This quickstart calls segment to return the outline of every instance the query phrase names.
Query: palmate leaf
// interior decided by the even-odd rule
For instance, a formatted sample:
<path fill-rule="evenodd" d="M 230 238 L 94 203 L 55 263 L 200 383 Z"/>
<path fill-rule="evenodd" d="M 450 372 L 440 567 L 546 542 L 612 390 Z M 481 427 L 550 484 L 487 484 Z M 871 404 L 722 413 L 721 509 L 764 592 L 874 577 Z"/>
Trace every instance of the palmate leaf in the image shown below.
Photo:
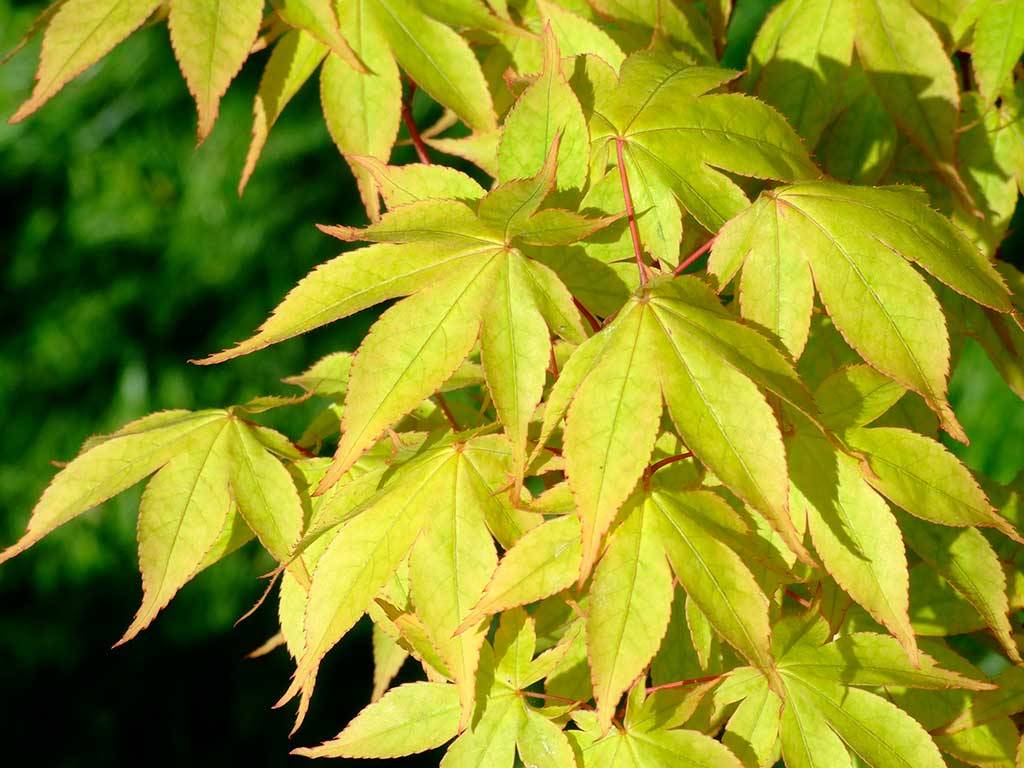
<path fill-rule="evenodd" d="M 474 205 L 452 201 L 422 200 L 397 207 L 377 223 L 361 231 L 335 227 L 331 232 L 346 240 L 363 239 L 378 243 L 326 263 L 299 284 L 252 339 L 202 362 L 218 362 L 266 346 L 393 297 L 418 292 L 386 311 L 371 329 L 352 367 L 336 462 L 321 484 L 321 491 L 333 484 L 385 430 L 432 393 L 454 372 L 480 338 L 484 371 L 488 386 L 517 456 L 516 476 L 521 476 L 526 457 L 526 426 L 541 397 L 550 348 L 550 331 L 577 342 L 585 337 L 581 321 L 567 290 L 546 267 L 524 256 L 517 246 L 518 238 L 535 236 L 534 223 L 548 211 L 537 211 L 555 183 L 558 141 L 554 142 L 537 177 L 502 184 Z M 563 231 L 570 242 L 606 225 L 607 220 L 597 220 Z M 378 276 L 367 290 L 367 271 Z"/>
<path fill-rule="evenodd" d="M 1024 10 L 1019 3 L 1008 0 L 993 0 L 989 2 L 978 2 L 973 5 L 982 8 L 974 29 L 971 60 L 984 108 L 990 107 L 1007 84 L 1012 82 L 1012 70 L 1024 52 Z"/>
<path fill-rule="evenodd" d="M 966 438 L 946 400 L 950 347 L 942 310 L 926 280 L 911 267 L 911 262 L 970 298 L 1002 313 L 1010 309 L 1008 293 L 1000 275 L 950 222 L 921 203 L 914 193 L 901 189 L 874 189 L 819 182 L 790 186 L 760 197 L 754 205 L 730 222 L 715 242 L 710 266 L 723 286 L 743 267 L 741 302 L 743 315 L 775 332 L 795 356 L 801 353 L 806 342 L 815 286 L 829 315 L 848 343 L 869 363 L 902 385 L 921 394 L 940 418 L 944 429 L 959 440 Z"/>
<path fill-rule="evenodd" d="M 291 552 L 301 533 L 303 513 L 296 485 L 272 445 L 278 446 L 289 459 L 298 455 L 283 436 L 247 421 L 235 409 L 163 412 L 132 422 L 111 435 L 93 439 L 53 480 L 35 509 L 23 539 L 0 554 L 3 561 L 25 550 L 48 532 L 153 475 L 142 496 L 138 524 L 139 563 L 143 584 L 143 601 L 134 621 L 119 642 L 126 642 L 150 624 L 183 585 L 204 568 L 241 546 L 255 534 L 267 551 L 303 585 L 310 580 L 303 560 L 293 560 Z"/>
<path fill-rule="evenodd" d="M 688 65 L 674 57 L 644 52 L 630 56 L 622 66 L 616 89 L 596 101 L 591 126 L 592 153 L 604 151 L 610 142 L 621 140 L 628 174 L 640 209 L 653 209 L 640 218 L 641 233 L 654 258 L 676 265 L 679 257 L 679 204 L 702 225 L 713 233 L 749 204 L 741 188 L 717 169 L 742 175 L 791 181 L 819 176 L 799 139 L 781 116 L 759 101 L 736 94 L 708 94 L 713 90 L 738 76 L 738 72 Z M 605 178 L 612 195 L 619 172 L 613 171 Z M 605 210 L 622 210 L 624 204 L 620 191 L 615 206 Z M 676 146 L 688 146 L 688 152 L 677 152 Z"/>
<path fill-rule="evenodd" d="M 589 574 L 605 531 L 641 476 L 651 454 L 659 425 L 662 397 L 680 437 L 693 452 L 733 490 L 767 518 L 795 552 L 806 555 L 789 515 L 785 460 L 778 423 L 762 391 L 767 389 L 811 414 L 817 410 L 784 356 L 755 330 L 742 325 L 722 309 L 709 290 L 696 279 L 659 280 L 625 307 L 603 333 L 610 337 L 584 376 L 568 411 L 565 432 L 565 453 L 568 478 L 580 509 L 583 532 L 583 559 L 581 579 Z"/>

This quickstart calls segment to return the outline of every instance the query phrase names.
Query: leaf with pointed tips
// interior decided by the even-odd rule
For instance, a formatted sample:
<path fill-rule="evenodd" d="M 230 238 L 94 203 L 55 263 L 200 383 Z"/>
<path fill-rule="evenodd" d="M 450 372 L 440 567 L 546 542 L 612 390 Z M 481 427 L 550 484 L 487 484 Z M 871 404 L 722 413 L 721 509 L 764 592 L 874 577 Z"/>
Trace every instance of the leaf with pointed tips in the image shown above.
<path fill-rule="evenodd" d="M 867 475 L 868 480 L 894 503 L 917 517 L 942 525 L 961 527 L 974 525 L 994 528 L 1019 542 L 1020 537 L 1012 525 L 995 510 L 967 468 L 940 443 L 910 430 L 893 427 L 871 427 L 850 431 L 847 438 L 851 447 L 865 454 L 870 471 Z"/>
<path fill-rule="evenodd" d="M 167 605 L 176 592 L 199 570 L 229 521 L 233 500 L 230 492 L 228 443 L 232 426 L 226 421 L 205 431 L 207 446 L 197 445 L 195 450 L 178 454 L 158 470 L 146 488 L 140 505 L 138 523 L 139 565 L 142 576 L 144 597 L 136 617 L 118 644 L 128 641 L 149 625 L 160 610 Z"/>
<path fill-rule="evenodd" d="M 919 655 L 909 615 L 909 578 L 902 537 L 893 515 L 887 504 L 863 478 L 855 459 L 835 449 L 825 435 L 804 419 L 795 422 L 795 434 L 786 440 L 793 489 L 792 496 L 795 510 L 806 517 L 812 541 L 831 577 L 877 620 L 892 632 L 913 660 Z"/>
<path fill-rule="evenodd" d="M 218 115 L 221 99 L 246 60 L 256 40 L 263 17 L 264 0 L 236 0 L 232 2 L 217 0 L 175 0 L 171 4 L 168 24 L 170 29 L 172 45 L 189 89 L 196 103 L 198 114 L 198 139 L 201 144 L 208 136 Z"/>
<path fill-rule="evenodd" d="M 395 57 L 401 66 L 419 86 L 436 100 L 454 111 L 472 129 L 482 131 L 493 129 L 496 123 L 491 96 L 476 59 L 465 40 L 448 27 L 426 16 L 409 0 L 362 0 L 378 23 Z"/>
<path fill-rule="evenodd" d="M 341 31 L 333 0 L 274 0 L 278 15 L 290 26 L 305 31 L 354 69 L 361 72 L 366 72 L 366 66 L 350 45 Z"/>
<path fill-rule="evenodd" d="M 327 48 L 311 35 L 300 30 L 294 30 L 285 34 L 275 46 L 264 70 L 253 108 L 252 137 L 238 188 L 241 195 L 253 172 L 267 139 L 270 130 L 286 106 L 304 84 L 327 55 Z"/>
<path fill-rule="evenodd" d="M 363 614 L 380 589 L 405 557 L 420 531 L 428 513 L 429 502 L 451 487 L 456 467 L 454 458 L 449 451 L 430 452 L 410 466 L 403 479 L 382 490 L 373 504 L 341 527 L 318 560 L 310 587 L 304 623 L 306 642 L 293 682 L 281 701 L 286 701 L 298 693 L 306 682 L 314 677 L 323 657 L 348 631 Z"/>
<path fill-rule="evenodd" d="M 132 486 L 155 472 L 177 454 L 187 452 L 194 446 L 206 445 L 211 432 L 219 429 L 224 417 L 224 411 L 175 411 L 149 416 L 125 426 L 118 432 L 101 440 L 96 440 L 59 472 L 50 484 L 33 510 L 26 532 L 20 540 L 0 553 L 0 562 L 5 561 L 29 548 L 51 531 Z"/>
<path fill-rule="evenodd" d="M 992 0 L 986 6 L 978 20 L 974 31 L 971 61 L 983 100 L 983 107 L 990 107 L 998 97 L 1006 84 L 1012 82 L 1012 70 L 1024 52 L 1024 9 L 1019 2 L 1012 0 Z"/>
<path fill-rule="evenodd" d="M 457 735 L 459 706 L 458 696 L 454 685 L 432 682 L 406 683 L 386 693 L 382 698 L 363 709 L 338 736 L 317 747 L 296 749 L 292 753 L 308 757 L 391 758 L 427 751 L 441 745 Z"/>
<path fill-rule="evenodd" d="M 782 253 L 788 275 L 792 269 L 792 252 L 800 250 L 828 313 L 849 344 L 870 364 L 924 397 L 953 437 L 965 437 L 945 398 L 949 363 L 949 343 L 941 308 L 925 280 L 907 262 L 917 264 L 956 290 L 1001 312 L 1010 309 L 1008 294 L 1001 277 L 956 227 L 903 190 L 894 188 L 873 189 L 819 182 L 789 186 L 765 196 L 729 223 L 713 247 L 710 267 L 723 287 L 747 259 L 754 258 L 755 277 L 744 276 L 741 291 L 766 290 L 781 301 L 781 286 L 772 281 L 772 270 L 760 268 L 761 261 L 783 269 Z M 799 301 L 786 301 L 786 312 L 762 299 L 742 308 L 756 321 L 772 325 L 797 355 L 807 337 L 811 306 L 805 291 Z M 864 306 L 874 307 L 871 313 L 862 312 Z"/>
<path fill-rule="evenodd" d="M 505 120 L 502 137 L 498 150 L 499 171 L 498 180 L 502 182 L 535 176 L 544 164 L 549 148 L 556 136 L 560 137 L 558 156 L 556 190 L 582 189 L 586 180 L 587 170 L 587 148 L 589 136 L 582 109 L 562 70 L 558 45 L 549 27 L 544 36 L 544 68 L 539 78 L 522 93 Z"/>
<path fill-rule="evenodd" d="M 664 546 L 676 577 L 722 637 L 754 664 L 763 670 L 773 669 L 770 645 L 771 630 L 768 618 L 768 601 L 758 584 L 738 555 L 707 531 L 694 519 L 689 510 L 691 506 L 699 508 L 725 503 L 707 490 L 682 494 L 655 492 L 647 502 L 659 515 Z"/>
<path fill-rule="evenodd" d="M 944 768 L 945 764 L 934 742 L 921 725 L 902 710 L 879 696 L 857 688 L 844 688 L 836 684 L 829 685 L 818 679 L 806 680 L 802 677 L 783 672 L 787 690 L 793 692 L 811 707 L 817 709 L 832 728 L 861 759 L 874 768 Z"/>
<path fill-rule="evenodd" d="M 646 668 L 657 651 L 668 625 L 673 593 L 672 577 L 658 530 L 658 513 L 645 502 L 643 496 L 637 496 L 624 513 L 626 517 L 609 538 L 608 547 L 594 573 L 587 620 L 587 645 L 599 720 L 604 730 L 609 727 L 620 698 Z"/>
<path fill-rule="evenodd" d="M 41 54 L 32 95 L 22 104 L 10 119 L 11 124 L 20 122 L 32 114 L 57 93 L 66 84 L 102 58 L 146 21 L 159 7 L 161 0 L 66 0 L 49 19 L 44 35 Z"/>
<path fill-rule="evenodd" d="M 856 27 L 856 52 L 874 90 L 901 131 L 922 150 L 934 166 L 950 183 L 964 187 L 954 166 L 955 134 L 958 126 L 959 94 L 954 69 L 937 32 L 912 4 L 903 0 L 857 0 Z"/>
<path fill-rule="evenodd" d="M 1006 578 L 998 557 L 987 539 L 975 528 L 951 528 L 932 524 L 905 515 L 901 521 L 901 526 L 911 547 L 922 559 L 933 567 L 959 593 L 972 604 L 995 635 L 1011 659 L 1019 663 L 1021 659 L 1008 617 L 1010 608 L 1006 592 Z"/>
<path fill-rule="evenodd" d="M 853 52 L 856 0 L 788 0 L 775 7 L 759 32 L 752 48 L 745 85 L 751 91 L 778 109 L 812 148 L 816 146 L 823 131 L 840 109 L 841 89 L 835 86 L 836 73 L 850 66 Z"/>
<path fill-rule="evenodd" d="M 580 526 L 577 518 L 571 514 L 546 522 L 525 534 L 505 555 L 499 563 L 479 602 L 464 622 L 463 626 L 478 622 L 481 617 L 540 600 L 570 586 L 578 577 L 580 556 Z"/>

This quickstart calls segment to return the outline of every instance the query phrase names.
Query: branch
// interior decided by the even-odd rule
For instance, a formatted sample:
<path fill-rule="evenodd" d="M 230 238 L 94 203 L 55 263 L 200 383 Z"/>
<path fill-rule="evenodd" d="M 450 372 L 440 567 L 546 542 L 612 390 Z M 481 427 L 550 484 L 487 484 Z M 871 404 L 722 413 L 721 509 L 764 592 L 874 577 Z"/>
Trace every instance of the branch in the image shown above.
<path fill-rule="evenodd" d="M 402 103 L 401 114 L 402 119 L 421 163 L 428 165 L 432 164 L 427 147 L 423 140 L 412 114 L 411 107 L 411 103 L 417 88 L 415 82 L 410 81 L 410 86 L 408 96 Z"/>
<path fill-rule="evenodd" d="M 639 272 L 641 286 L 646 286 L 649 279 L 648 269 L 643 259 L 643 251 L 636 219 L 630 187 L 623 154 L 623 139 L 616 137 L 616 151 L 621 184 L 623 193 L 635 257 Z"/>
<path fill-rule="evenodd" d="M 678 276 L 684 272 L 687 267 L 688 267 L 709 250 L 713 245 L 717 236 L 713 236 L 699 248 L 685 258 L 673 272 L 673 276 Z"/>

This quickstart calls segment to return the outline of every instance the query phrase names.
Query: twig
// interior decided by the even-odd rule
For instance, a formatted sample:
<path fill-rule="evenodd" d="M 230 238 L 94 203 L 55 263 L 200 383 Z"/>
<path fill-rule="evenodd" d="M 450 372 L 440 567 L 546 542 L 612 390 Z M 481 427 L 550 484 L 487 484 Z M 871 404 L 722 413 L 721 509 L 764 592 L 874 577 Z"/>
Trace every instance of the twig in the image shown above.
<path fill-rule="evenodd" d="M 659 691 L 679 688 L 714 681 L 719 679 L 723 676 L 721 674 L 676 681 L 646 688 L 646 693 L 649 694 Z"/>
<path fill-rule="evenodd" d="M 444 396 L 438 391 L 434 396 L 439 407 L 451 426 L 456 433 L 462 430 L 455 418 Z"/>
<path fill-rule="evenodd" d="M 644 475 L 644 480 L 649 480 L 654 473 L 665 466 L 693 457 L 694 455 L 692 451 L 688 451 L 683 453 L 670 456 L 659 460 L 646 469 Z"/>
<path fill-rule="evenodd" d="M 687 268 L 711 248 L 717 238 L 713 236 L 699 248 L 685 258 L 673 272 L 673 276 L 679 276 Z"/>
<path fill-rule="evenodd" d="M 602 325 L 597 319 L 577 298 L 573 297 L 573 302 L 576 307 L 584 317 L 595 333 L 601 330 Z"/>
<path fill-rule="evenodd" d="M 411 103 L 417 88 L 415 82 L 410 81 L 409 93 L 407 99 L 403 100 L 401 111 L 401 116 L 420 161 L 423 164 L 430 165 L 432 162 L 430 158 L 427 146 L 423 140 L 417 125 L 416 124 L 411 109 Z"/>
<path fill-rule="evenodd" d="M 648 269 L 643 259 L 643 251 L 632 198 L 623 152 L 623 142 L 622 138 L 616 138 L 616 151 L 621 184 L 635 256 L 639 272 L 641 286 L 646 286 L 649 279 Z"/>

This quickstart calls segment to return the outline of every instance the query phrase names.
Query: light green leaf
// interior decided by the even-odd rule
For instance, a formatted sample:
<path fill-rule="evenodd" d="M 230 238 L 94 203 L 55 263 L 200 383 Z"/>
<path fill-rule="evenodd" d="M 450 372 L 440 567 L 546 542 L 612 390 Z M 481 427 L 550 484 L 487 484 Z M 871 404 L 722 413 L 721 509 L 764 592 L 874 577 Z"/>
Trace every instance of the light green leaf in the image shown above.
<path fill-rule="evenodd" d="M 808 263 L 823 304 L 845 339 L 867 362 L 905 386 L 921 394 L 942 419 L 944 429 L 960 440 L 965 436 L 945 398 L 949 364 L 949 342 L 942 311 L 928 283 L 907 262 L 916 263 L 969 297 L 1003 311 L 1009 308 L 1007 292 L 1001 278 L 970 242 L 947 220 L 922 204 L 917 196 L 897 188 L 874 189 L 821 182 L 790 186 L 763 196 L 725 231 L 733 233 L 714 245 L 711 266 L 723 286 L 753 248 L 765 248 L 768 260 L 772 252 L 764 243 L 799 243 Z M 793 339 L 806 338 L 807 306 L 805 301 L 802 319 L 790 312 L 786 326 Z M 756 280 L 744 280 L 744 288 L 756 293 L 760 285 Z M 772 291 L 771 270 L 760 270 Z"/>
<path fill-rule="evenodd" d="M 20 122 L 35 112 L 67 83 L 98 61 L 145 22 L 161 4 L 159 0 L 65 0 L 51 17 L 44 33 L 39 65 L 32 94 L 18 109 L 10 119 L 11 124 Z"/>
<path fill-rule="evenodd" d="M 747 77 L 744 84 L 746 88 L 777 108 L 812 148 L 817 144 L 822 132 L 838 111 L 841 91 L 836 82 L 837 76 L 851 64 L 854 40 L 856 0 L 788 0 L 775 8 L 761 28 L 752 48 Z"/>
<path fill-rule="evenodd" d="M 857 688 L 842 688 L 838 685 L 828 685 L 820 680 L 806 681 L 800 677 L 784 673 L 787 690 L 794 692 L 811 706 L 819 710 L 831 727 L 856 754 L 873 768 L 945 768 L 945 764 L 933 740 L 919 723 L 897 707 L 883 698 Z"/>
<path fill-rule="evenodd" d="M 230 475 L 232 491 L 240 513 L 265 549 L 280 563 L 287 564 L 292 561 L 292 552 L 302 533 L 303 513 L 301 502 L 293 479 L 281 462 L 264 448 L 248 425 L 235 418 L 231 423 L 228 448 L 231 459 Z M 302 560 L 295 560 L 288 568 L 303 585 L 309 584 L 309 575 Z"/>
<path fill-rule="evenodd" d="M 524 765 L 530 768 L 562 768 L 575 766 L 575 759 L 568 738 L 560 727 L 546 717 L 527 708 L 517 738 L 517 747 Z"/>
<path fill-rule="evenodd" d="M 527 441 L 529 424 L 542 396 L 551 348 L 548 327 L 534 298 L 534 284 L 527 259 L 515 250 L 510 250 L 496 257 L 504 262 L 491 292 L 483 306 L 483 322 L 481 336 L 481 359 L 486 375 L 488 390 L 514 451 L 514 476 L 521 477 L 527 462 Z"/>
<path fill-rule="evenodd" d="M 574 57 L 588 55 L 597 56 L 617 71 L 626 57 L 618 44 L 600 28 L 585 18 L 548 0 L 537 0 L 537 6 L 543 20 L 550 24 L 564 57 Z"/>
<path fill-rule="evenodd" d="M 689 510 L 692 505 L 699 508 L 724 504 L 718 496 L 706 491 L 675 493 L 658 491 L 651 495 L 647 503 L 659 516 L 663 543 L 673 570 L 686 592 L 697 604 L 723 638 L 754 664 L 763 670 L 774 669 L 770 646 L 771 630 L 768 617 L 768 601 L 757 582 L 739 556 L 695 522 Z"/>
<path fill-rule="evenodd" d="M 375 623 L 372 632 L 372 642 L 374 662 L 374 686 L 370 701 L 378 701 L 385 693 L 410 654 L 398 643 Z"/>
<path fill-rule="evenodd" d="M 907 0 L 857 0 L 856 29 L 856 48 L 859 59 L 876 93 L 901 131 L 921 149 L 934 166 L 951 183 L 962 185 L 954 165 L 955 133 L 958 126 L 959 92 L 953 67 L 936 30 Z"/>
<path fill-rule="evenodd" d="M 609 727 L 621 696 L 643 672 L 659 648 L 669 622 L 673 593 L 672 577 L 657 527 L 660 515 L 638 495 L 624 511 L 624 520 L 611 534 L 607 548 L 596 569 L 589 592 L 590 598 L 587 620 L 587 645 L 598 715 L 603 730 Z"/>
<path fill-rule="evenodd" d="M 848 431 L 847 440 L 852 449 L 865 453 L 870 471 L 867 475 L 868 481 L 897 505 L 919 518 L 943 525 L 962 527 L 975 525 L 994 528 L 1020 542 L 1019 535 L 1011 524 L 994 509 L 968 469 L 939 442 L 909 430 L 893 427 L 873 427 Z"/>
<path fill-rule="evenodd" d="M 892 513 L 886 503 L 865 481 L 855 459 L 833 448 L 827 437 L 805 420 L 795 422 L 795 434 L 786 441 L 793 487 L 792 496 L 795 510 L 801 515 L 806 515 L 812 541 L 829 575 L 855 600 L 896 637 L 912 660 L 917 658 L 918 650 L 908 614 L 909 602 L 909 578 L 902 537 Z"/>
<path fill-rule="evenodd" d="M 443 657 L 456 685 L 462 707 L 461 727 L 466 725 L 472 713 L 475 696 L 475 677 L 480 651 L 486 632 L 485 624 L 453 636 L 473 607 L 479 601 L 497 563 L 495 547 L 486 523 L 485 509 L 495 491 L 483 484 L 464 456 L 457 451 L 454 457 L 455 469 L 451 486 L 432 498 L 430 516 L 412 550 L 410 561 L 410 578 L 411 592 L 417 615 L 421 618 L 435 646 Z"/>
<path fill-rule="evenodd" d="M 253 118 L 252 137 L 238 187 L 239 195 L 243 191 L 254 170 L 271 128 L 290 101 L 309 78 L 327 54 L 327 47 L 310 34 L 300 30 L 294 30 L 285 34 L 275 46 L 264 70 L 253 106 Z"/>
<path fill-rule="evenodd" d="M 221 421 L 215 429 L 203 430 L 208 444 L 197 444 L 190 452 L 179 453 L 159 470 L 147 486 L 140 505 L 138 524 L 139 563 L 143 584 L 143 601 L 134 620 L 118 644 L 127 642 L 148 626 L 181 587 L 197 573 L 227 524 L 233 503 L 230 491 L 228 444 L 230 425 Z"/>
<path fill-rule="evenodd" d="M 339 29 L 370 71 L 360 71 L 338 56 L 328 56 L 321 74 L 321 100 L 325 121 L 335 144 L 349 163 L 358 184 L 365 207 L 371 220 L 375 220 L 380 212 L 378 196 L 371 174 L 352 160 L 350 156 L 369 156 L 386 164 L 397 135 L 401 119 L 402 87 L 399 71 L 381 28 L 367 6 L 366 0 L 337 3 Z"/>
<path fill-rule="evenodd" d="M 1012 71 L 1024 52 L 1024 7 L 1014 0 L 993 0 L 987 4 L 976 25 L 974 32 L 971 60 L 984 108 L 991 107 L 1007 84 L 1012 82 Z"/>
<path fill-rule="evenodd" d="M 556 190 L 582 189 L 586 180 L 589 136 L 582 109 L 563 72 L 557 42 L 549 28 L 544 35 L 544 68 L 539 78 L 524 91 L 506 118 L 498 151 L 499 171 L 498 181 L 502 182 L 535 176 L 543 166 L 550 146 L 557 135 L 561 137 L 558 154 Z"/>
<path fill-rule="evenodd" d="M 643 307 L 633 304 L 617 318 L 610 337 L 599 358 L 582 383 L 569 408 L 564 440 L 567 475 L 579 508 L 582 525 L 583 557 L 580 570 L 580 582 L 590 573 L 599 553 L 602 540 L 616 513 L 633 489 L 649 460 L 657 434 L 661 411 L 657 371 L 651 359 Z"/>
<path fill-rule="evenodd" d="M 127 489 L 155 472 L 176 455 L 208 444 L 212 434 L 220 430 L 225 417 L 224 411 L 172 411 L 152 415 L 127 425 L 112 436 L 96 440 L 59 472 L 47 488 L 34 508 L 25 533 L 20 540 L 0 553 L 0 563 L 24 551 L 54 529 Z"/>
<path fill-rule="evenodd" d="M 578 576 L 581 556 L 579 520 L 573 513 L 548 521 L 528 532 L 504 555 L 493 574 L 480 601 L 467 618 L 463 626 L 474 624 L 483 616 L 501 612 L 519 606 L 538 601 L 569 587 Z"/>
<path fill-rule="evenodd" d="M 484 196 L 485 190 L 468 175 L 458 170 L 440 165 L 426 165 L 419 163 L 402 166 L 389 166 L 373 157 L 361 156 L 351 156 L 350 161 L 370 172 L 388 209 L 428 199 L 450 199 L 471 202 Z"/>
<path fill-rule="evenodd" d="M 218 0 L 174 0 L 170 4 L 169 25 L 172 45 L 189 89 L 196 103 L 198 114 L 198 137 L 200 144 L 207 138 L 219 113 L 220 100 L 248 57 L 257 37 L 263 18 L 264 0 L 235 0 L 229 3 Z"/>
<path fill-rule="evenodd" d="M 306 638 L 305 647 L 292 683 L 281 701 L 287 701 L 300 691 L 306 682 L 314 677 L 323 657 L 351 628 L 408 553 L 429 512 L 430 502 L 452 487 L 457 466 L 450 451 L 427 453 L 400 483 L 391 484 L 381 492 L 375 503 L 341 527 L 318 560 L 310 588 L 304 623 Z"/>
<path fill-rule="evenodd" d="M 333 0 L 274 0 L 278 15 L 290 26 L 305 31 L 354 69 L 366 73 L 366 66 L 350 45 L 340 30 Z"/>
<path fill-rule="evenodd" d="M 456 113 L 472 129 L 482 131 L 493 129 L 496 123 L 491 96 L 475 56 L 464 39 L 448 27 L 426 16 L 410 0 L 364 0 L 370 7 L 400 65 L 420 87 L 436 100 Z"/>
<path fill-rule="evenodd" d="M 938 662 L 926 653 L 919 654 L 919 667 L 910 663 L 904 649 L 891 637 L 874 633 L 860 632 L 842 636 L 830 643 L 816 648 L 801 646 L 789 652 L 779 664 L 780 669 L 804 677 L 818 677 L 823 680 L 864 687 L 897 686 L 935 690 L 962 688 L 975 691 L 990 690 L 991 685 L 940 667 Z"/>
<path fill-rule="evenodd" d="M 402 685 L 386 693 L 382 698 L 363 709 L 338 736 L 317 747 L 295 749 L 292 753 L 308 757 L 393 758 L 425 751 L 439 746 L 458 735 L 459 701 L 454 685 L 432 682 L 415 682 Z"/>
<path fill-rule="evenodd" d="M 862 427 L 880 417 L 902 397 L 906 390 L 868 365 L 851 365 L 839 369 L 820 384 L 815 393 L 815 398 L 821 410 L 823 424 L 838 432 L 855 427 Z"/>
<path fill-rule="evenodd" d="M 716 232 L 725 222 L 746 207 L 746 196 L 719 169 L 742 175 L 791 181 L 819 176 L 799 138 L 780 115 L 765 104 L 739 94 L 706 94 L 709 90 L 737 75 L 727 71 L 696 67 L 682 70 L 654 63 L 642 53 L 639 64 L 631 67 L 632 57 L 623 64 L 618 89 L 622 96 L 611 95 L 608 109 L 610 130 L 591 138 L 604 144 L 612 133 L 623 138 L 624 148 L 642 176 L 649 176 L 658 187 L 670 189 L 683 206 L 709 231 Z M 680 144 L 689 147 L 689 152 L 677 152 Z M 648 98 L 638 99 L 638 90 Z"/>
<path fill-rule="evenodd" d="M 782 754 L 787 768 L 853 768 L 850 754 L 836 732 L 830 727 L 823 710 L 803 686 L 789 682 L 789 678 L 784 678 L 786 698 L 783 706 L 780 731 Z"/>
<path fill-rule="evenodd" d="M 919 556 L 933 567 L 958 592 L 972 604 L 995 635 L 1011 659 L 1019 663 L 1021 659 L 1007 614 L 1010 609 L 1006 592 L 1006 578 L 997 554 L 984 536 L 975 528 L 954 529 L 925 522 L 905 515 L 900 522 L 909 544 Z"/>
<path fill-rule="evenodd" d="M 384 312 L 364 340 L 354 363 L 342 423 L 342 436 L 331 467 L 320 486 L 325 489 L 335 482 L 384 431 L 433 392 L 455 371 L 477 341 L 480 329 L 480 315 L 493 294 L 498 270 L 493 251 L 467 263 L 463 272 L 444 282 L 436 283 Z"/>
<path fill-rule="evenodd" d="M 762 682 L 751 695 L 742 700 L 730 718 L 722 738 L 723 744 L 736 754 L 747 768 L 769 768 L 778 760 L 780 751 L 780 724 L 782 712 L 782 702 L 776 694 L 770 690 L 766 682 Z"/>

